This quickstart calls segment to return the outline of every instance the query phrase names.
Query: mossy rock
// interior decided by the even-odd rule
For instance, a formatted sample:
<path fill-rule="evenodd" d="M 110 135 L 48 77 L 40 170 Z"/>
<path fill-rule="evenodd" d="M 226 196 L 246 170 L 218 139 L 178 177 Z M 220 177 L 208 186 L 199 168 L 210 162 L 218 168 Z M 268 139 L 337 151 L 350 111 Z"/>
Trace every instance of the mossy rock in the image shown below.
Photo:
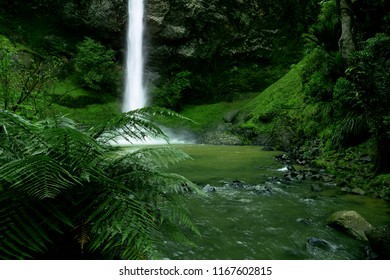
<path fill-rule="evenodd" d="M 351 210 L 341 210 L 343 211 L 338 211 L 332 214 L 327 220 L 327 225 L 351 236 L 359 240 L 368 241 L 366 236 L 365 231 L 373 229 L 373 226 L 365 220 L 365 218 L 355 211 Z"/>

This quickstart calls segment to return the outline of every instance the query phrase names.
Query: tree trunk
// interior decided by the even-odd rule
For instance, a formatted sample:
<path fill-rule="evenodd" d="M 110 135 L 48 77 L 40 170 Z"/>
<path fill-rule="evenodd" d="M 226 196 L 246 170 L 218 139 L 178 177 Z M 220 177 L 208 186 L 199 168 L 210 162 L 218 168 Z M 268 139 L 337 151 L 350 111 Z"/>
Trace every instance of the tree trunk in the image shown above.
<path fill-rule="evenodd" d="M 339 48 L 342 55 L 346 60 L 350 60 L 349 59 L 356 48 L 352 31 L 352 14 L 351 0 L 340 0 L 339 5 L 341 25 L 342 32 L 341 36 L 339 40 Z"/>

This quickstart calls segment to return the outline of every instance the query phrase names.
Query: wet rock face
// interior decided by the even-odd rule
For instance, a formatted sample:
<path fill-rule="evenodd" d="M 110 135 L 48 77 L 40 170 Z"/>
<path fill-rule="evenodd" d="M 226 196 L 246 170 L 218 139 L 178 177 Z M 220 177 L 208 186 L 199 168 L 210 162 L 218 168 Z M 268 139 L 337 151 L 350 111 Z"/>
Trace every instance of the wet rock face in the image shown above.
<path fill-rule="evenodd" d="M 184 56 L 188 59 L 188 54 L 192 53 L 193 57 L 198 57 L 203 58 L 217 53 L 222 56 L 251 53 L 258 50 L 264 51 L 269 49 L 270 45 L 266 42 L 265 37 L 278 31 L 274 29 L 267 28 L 261 19 L 265 11 L 254 1 L 190 0 L 147 0 L 145 10 L 147 36 L 151 39 L 151 48 L 158 47 L 162 45 L 172 48 L 172 52 L 179 56 Z M 183 51 L 192 48 L 193 52 Z"/>
<path fill-rule="evenodd" d="M 279 31 L 280 26 L 277 26 L 278 19 L 273 17 L 278 14 L 272 5 L 260 1 L 224 0 L 144 0 L 144 6 L 145 36 L 148 43 L 146 47 L 150 57 L 149 62 L 152 66 L 157 55 L 170 54 L 171 58 L 186 58 L 209 59 L 214 56 L 225 57 L 240 57 L 263 58 L 270 54 L 272 47 L 272 40 Z M 64 18 L 75 24 L 87 26 L 91 30 L 95 30 L 113 39 L 116 37 L 118 42 L 123 42 L 123 38 L 117 38 L 125 33 L 128 18 L 127 13 L 128 0 L 89 0 L 83 1 L 69 0 L 61 7 L 61 12 Z"/>
<path fill-rule="evenodd" d="M 194 83 L 197 87 L 191 90 L 199 95 L 204 91 L 208 91 L 207 87 L 213 85 L 213 89 L 219 88 L 218 95 L 237 90 L 226 85 L 230 70 L 241 67 L 249 67 L 253 64 L 262 63 L 266 64 L 275 56 L 275 52 L 285 53 L 285 44 L 278 42 L 289 34 L 282 35 L 283 26 L 287 26 L 285 19 L 286 10 L 281 9 L 277 3 L 267 1 L 219 0 L 144 0 L 144 14 L 145 30 L 144 34 L 145 66 L 145 82 L 159 87 L 171 78 L 175 73 L 186 70 L 197 74 Z M 128 0 L 87 0 L 83 1 L 67 0 L 65 4 L 59 8 L 65 21 L 75 28 L 82 27 L 94 34 L 95 38 L 108 44 L 119 53 L 124 51 L 128 17 Z M 238 87 L 248 87 L 248 83 L 234 80 L 229 82 Z M 215 86 L 216 74 L 223 75 L 218 78 L 219 86 Z M 244 78 L 249 79 L 250 74 Z M 251 87 L 244 90 L 250 91 Z M 250 70 L 256 72 L 261 70 Z"/>
<path fill-rule="evenodd" d="M 62 14 L 65 19 L 76 26 L 83 25 L 95 30 L 99 30 L 101 34 L 106 33 L 108 36 L 101 36 L 106 38 L 111 34 L 120 34 L 126 25 L 127 15 L 127 0 L 100 0 L 78 1 L 74 0 L 72 1 L 67 1 L 64 5 L 60 7 L 62 10 Z"/>

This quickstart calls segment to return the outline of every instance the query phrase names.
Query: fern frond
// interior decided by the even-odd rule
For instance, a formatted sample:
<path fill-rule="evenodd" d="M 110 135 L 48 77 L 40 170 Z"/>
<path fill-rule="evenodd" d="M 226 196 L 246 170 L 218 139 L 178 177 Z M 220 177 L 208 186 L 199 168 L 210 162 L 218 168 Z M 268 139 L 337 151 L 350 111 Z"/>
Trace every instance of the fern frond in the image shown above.
<path fill-rule="evenodd" d="M 115 117 L 105 124 L 97 126 L 91 129 L 90 132 L 93 138 L 97 139 L 102 143 L 107 144 L 113 141 L 118 141 L 118 139 L 123 139 L 131 143 L 138 141 L 143 141 L 149 138 L 157 138 L 165 140 L 167 143 L 169 139 L 156 123 L 156 117 L 163 117 L 178 118 L 190 121 L 189 119 L 167 109 L 156 107 L 146 107 L 139 109 L 133 110 Z"/>
<path fill-rule="evenodd" d="M 191 193 L 196 193 L 202 196 L 202 193 L 196 185 L 192 182 L 183 176 L 173 173 L 165 173 L 157 171 L 148 170 L 144 171 L 135 170 L 128 173 L 122 174 L 117 178 L 123 182 L 128 182 L 128 187 L 136 190 L 139 197 L 143 195 L 149 197 L 162 194 L 167 195 Z"/>
<path fill-rule="evenodd" d="M 85 253 L 84 252 L 85 245 L 89 243 L 91 239 L 90 233 L 89 224 L 86 220 L 82 220 L 74 229 L 75 233 L 75 238 L 79 244 L 80 246 L 81 254 Z"/>
<path fill-rule="evenodd" d="M 92 165 L 96 162 L 103 153 L 104 149 L 96 142 L 97 141 L 81 131 L 66 127 L 64 128 L 54 128 L 43 131 L 41 136 L 46 142 L 49 148 L 47 153 L 56 160 L 61 162 L 66 165 L 69 172 L 78 176 L 87 170 Z"/>
<path fill-rule="evenodd" d="M 37 125 L 31 123 L 18 115 L 8 111 L 0 109 L 0 123 L 7 129 L 7 133 L 10 134 L 14 134 L 14 132 L 24 133 L 30 135 L 30 136 L 34 136 L 38 135 L 39 127 L 37 127 Z"/>
<path fill-rule="evenodd" d="M 36 124 L 31 123 L 17 115 L 5 110 L 0 110 L 0 122 L 3 128 L 3 132 L 0 139 L 0 149 L 2 149 L 8 153 L 12 154 L 12 158 L 19 158 L 25 155 L 42 149 L 45 145 L 44 141 L 40 137 L 40 126 Z"/>
<path fill-rule="evenodd" d="M 81 183 L 77 179 L 70 174 L 67 170 L 62 167 L 61 163 L 46 155 L 40 154 L 32 155 L 32 156 L 13 161 L 2 166 L 0 168 L 1 179 L 8 181 L 10 185 L 10 188 L 14 188 L 26 192 L 31 196 L 39 199 L 50 198 L 54 198 L 64 190 Z"/>
<path fill-rule="evenodd" d="M 167 139 L 166 135 L 163 132 L 158 126 L 154 124 L 149 121 L 146 114 L 140 109 L 136 110 L 127 112 L 115 117 L 108 122 L 102 125 L 92 128 L 90 131 L 91 136 L 96 139 L 100 142 L 104 144 L 108 144 L 113 141 L 117 141 L 119 139 L 124 139 L 129 142 L 138 141 L 143 141 L 149 137 L 154 137 L 158 138 Z"/>
<path fill-rule="evenodd" d="M 183 160 L 192 159 L 189 155 L 177 149 L 169 147 L 154 147 L 150 148 L 146 148 L 138 149 L 134 151 L 126 150 L 126 153 L 115 154 L 106 162 L 110 164 L 106 168 L 110 170 L 115 170 L 119 171 L 123 167 L 128 173 L 131 170 L 156 170 L 162 168 L 167 168 L 171 164 L 175 164 Z"/>
<path fill-rule="evenodd" d="M 199 235 L 200 235 L 200 233 L 196 226 L 194 225 L 192 220 L 188 212 L 182 208 L 178 207 L 177 208 L 177 204 L 176 207 L 168 207 L 164 210 L 166 211 L 165 215 L 173 224 L 177 224 L 179 226 L 183 226 L 190 229 L 192 231 Z"/>
<path fill-rule="evenodd" d="M 94 251 L 98 250 L 102 252 L 109 252 L 114 251 L 122 258 L 127 259 L 136 257 L 139 258 L 139 252 L 145 250 L 152 242 L 154 234 L 157 230 L 152 217 L 147 212 L 145 205 L 128 196 L 117 195 L 112 198 L 106 197 L 110 202 L 110 207 L 116 211 L 111 211 L 102 218 L 102 209 L 98 209 L 97 213 L 93 213 L 90 218 L 91 224 L 91 231 L 93 235 L 90 244 L 90 249 Z"/>
<path fill-rule="evenodd" d="M 32 254 L 41 253 L 46 249 L 46 245 L 49 241 L 45 228 L 46 224 L 42 224 L 36 220 L 35 212 L 30 212 L 25 209 L 21 203 L 19 207 L 15 209 L 10 209 L 10 207 L 5 207 L 0 211 L 0 215 L 2 218 L 0 222 L 0 237 L 2 245 L 0 248 L 0 258 L 5 259 L 19 259 L 32 258 Z"/>
<path fill-rule="evenodd" d="M 136 160 L 134 162 L 145 161 L 158 168 L 167 168 L 171 164 L 175 164 L 183 160 L 192 159 L 189 155 L 184 152 L 180 150 L 169 147 L 155 147 L 151 148 L 147 148 L 139 149 L 129 155 Z"/>
<path fill-rule="evenodd" d="M 66 119 L 36 123 L 31 123 L 12 113 L 0 110 L 0 224 L 0 258 L 32 258 L 53 251 L 51 243 L 58 237 L 73 233 L 83 252 L 84 247 L 105 256 L 124 258 L 149 258 L 156 252 L 155 243 L 163 239 L 164 229 L 179 230 L 183 227 L 195 230 L 181 204 L 177 195 L 190 191 L 197 191 L 197 187 L 184 177 L 174 174 L 163 173 L 158 170 L 190 157 L 182 152 L 169 148 L 145 149 L 122 155 L 114 154 L 109 141 L 119 136 L 129 139 L 144 139 L 149 136 L 167 138 L 160 128 L 152 122 L 156 115 L 179 116 L 167 110 L 150 108 L 136 110 L 117 117 L 107 124 L 96 127 L 88 133 L 78 130 L 73 122 Z M 170 206 L 177 210 L 166 211 Z"/>

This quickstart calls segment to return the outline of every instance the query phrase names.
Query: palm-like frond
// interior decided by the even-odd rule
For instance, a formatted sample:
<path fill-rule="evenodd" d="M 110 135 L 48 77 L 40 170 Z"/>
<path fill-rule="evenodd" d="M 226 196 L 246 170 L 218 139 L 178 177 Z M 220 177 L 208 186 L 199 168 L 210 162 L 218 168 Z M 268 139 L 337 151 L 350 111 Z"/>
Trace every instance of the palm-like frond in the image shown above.
<path fill-rule="evenodd" d="M 21 159 L 15 160 L 0 167 L 0 174 L 2 174 L 2 180 L 9 182 L 9 188 L 15 188 L 22 192 L 24 191 L 31 196 L 39 199 L 52 198 L 56 197 L 61 191 L 80 183 L 80 182 L 65 169 L 61 165 L 58 161 L 54 160 L 47 155 L 40 154 L 27 157 Z"/>
<path fill-rule="evenodd" d="M 181 151 L 168 146 L 169 147 L 164 147 L 142 148 L 134 150 L 127 148 L 117 151 L 112 155 L 110 159 L 103 162 L 106 166 L 107 172 L 112 172 L 112 176 L 116 176 L 122 173 L 131 172 L 134 170 L 142 171 L 143 170 L 156 170 L 162 168 L 167 168 L 169 165 L 178 163 L 178 162 L 191 159 L 191 157 L 187 154 Z"/>
<path fill-rule="evenodd" d="M 16 193 L 5 190 L 0 197 L 0 259 L 20 259 L 33 258 L 34 256 L 43 254 L 51 243 L 50 232 L 61 232 L 62 225 L 70 223 L 69 218 L 63 212 L 59 210 L 54 200 L 41 202 L 43 201 L 35 199 L 30 200 L 21 193 Z"/>
<path fill-rule="evenodd" d="M 103 198 L 104 204 L 99 200 L 92 204 L 92 207 L 96 206 L 96 210 L 91 212 L 89 219 L 94 222 L 91 225 L 91 231 L 95 238 L 91 239 L 90 249 L 94 251 L 98 250 L 103 253 L 125 259 L 130 259 L 139 254 L 144 255 L 151 247 L 156 237 L 157 228 L 153 221 L 154 219 L 152 214 L 148 213 L 146 205 L 138 200 L 130 193 L 127 194 L 115 192 L 115 196 L 111 195 Z M 114 208 L 117 211 L 109 211 Z"/>
<path fill-rule="evenodd" d="M 42 150 L 42 148 L 45 144 L 41 139 L 39 135 L 40 127 L 39 125 L 33 124 L 25 120 L 19 116 L 5 110 L 0 110 L 0 123 L 2 127 L 0 135 L 0 151 L 7 157 L 2 157 L 1 159 L 3 162 L 7 158 L 11 160 L 14 158 L 21 158 L 24 154 L 28 154 Z"/>
<path fill-rule="evenodd" d="M 131 143 L 138 141 L 144 141 L 149 138 L 159 138 L 168 142 L 168 138 L 158 125 L 157 125 L 152 121 L 158 116 L 173 117 L 188 120 L 190 120 L 174 112 L 167 109 L 156 107 L 145 107 L 124 113 L 116 117 L 105 123 L 92 128 L 89 132 L 92 137 L 99 140 L 99 142 L 106 144 L 123 139 Z"/>
<path fill-rule="evenodd" d="M 160 169 L 189 157 L 184 153 L 170 148 L 144 149 L 121 153 L 110 146 L 110 141 L 119 136 L 134 139 L 143 139 L 148 135 L 165 137 L 162 131 L 149 121 L 157 113 L 172 115 L 176 114 L 168 111 L 153 109 L 141 109 L 118 116 L 107 124 L 97 127 L 86 133 L 77 129 L 73 122 L 65 118 L 37 123 L 32 123 L 10 112 L 0 111 L 0 194 L 0 259 L 14 258 L 19 259 L 44 257 L 46 253 L 59 248 L 55 243 L 68 242 L 78 243 L 80 247 L 78 254 L 82 254 L 87 251 L 105 256 L 128 259 L 133 258 L 151 258 L 155 250 L 155 243 L 169 235 L 180 237 L 180 233 L 169 232 L 187 228 L 197 231 L 179 201 L 177 194 L 198 190 L 193 184 L 182 176 L 160 172 Z M 61 249 L 69 249 L 62 245 Z"/>

